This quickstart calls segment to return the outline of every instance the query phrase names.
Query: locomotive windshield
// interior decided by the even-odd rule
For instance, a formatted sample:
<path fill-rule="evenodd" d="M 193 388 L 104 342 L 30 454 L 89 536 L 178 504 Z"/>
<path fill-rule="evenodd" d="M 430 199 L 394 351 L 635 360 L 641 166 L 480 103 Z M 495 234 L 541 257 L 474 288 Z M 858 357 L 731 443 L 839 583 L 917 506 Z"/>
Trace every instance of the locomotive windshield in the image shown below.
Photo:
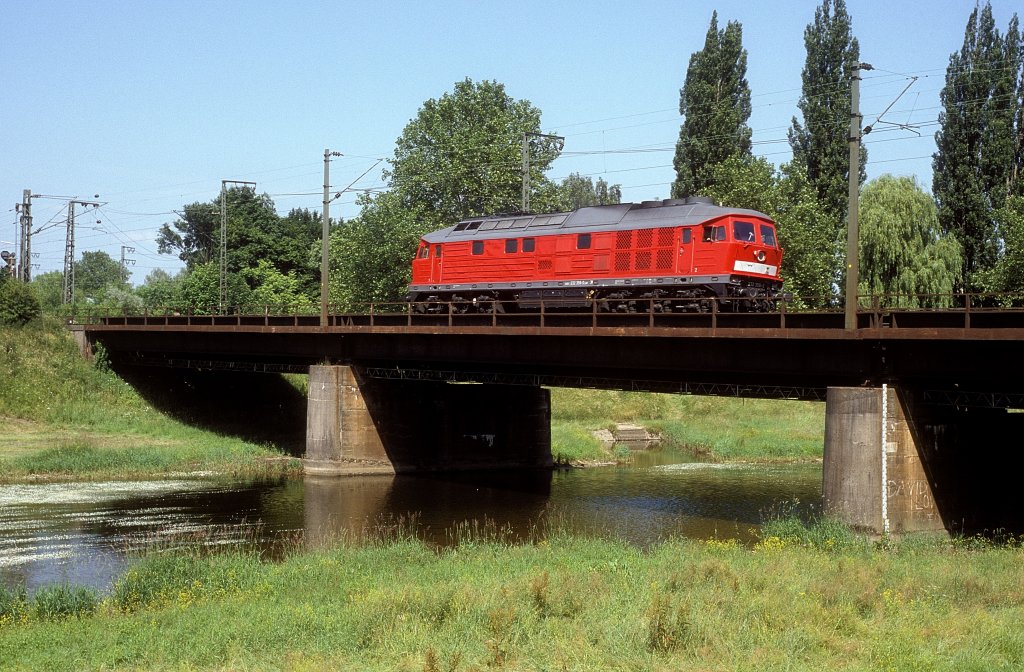
<path fill-rule="evenodd" d="M 775 247 L 776 245 L 775 230 L 770 225 L 760 224 L 760 230 L 763 244 L 766 246 Z"/>
<path fill-rule="evenodd" d="M 741 242 L 755 242 L 754 223 L 743 221 L 737 221 L 733 223 L 733 234 L 734 240 Z"/>

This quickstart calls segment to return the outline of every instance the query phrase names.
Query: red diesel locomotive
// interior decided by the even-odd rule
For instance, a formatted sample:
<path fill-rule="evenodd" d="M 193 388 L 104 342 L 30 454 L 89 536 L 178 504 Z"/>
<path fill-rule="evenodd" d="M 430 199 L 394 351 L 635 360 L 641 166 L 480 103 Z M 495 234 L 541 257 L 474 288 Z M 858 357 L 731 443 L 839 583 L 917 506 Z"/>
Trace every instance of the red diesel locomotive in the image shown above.
<path fill-rule="evenodd" d="M 716 300 L 720 311 L 771 311 L 782 286 L 779 270 L 783 251 L 778 245 L 774 222 L 762 212 L 716 206 L 708 198 L 690 198 L 588 207 L 565 213 L 487 216 L 469 219 L 423 236 L 412 264 L 412 279 L 407 297 L 419 312 L 448 311 L 443 302 L 455 302 L 454 311 L 533 310 L 547 308 L 591 309 L 595 300 L 600 311 L 709 311 Z"/>

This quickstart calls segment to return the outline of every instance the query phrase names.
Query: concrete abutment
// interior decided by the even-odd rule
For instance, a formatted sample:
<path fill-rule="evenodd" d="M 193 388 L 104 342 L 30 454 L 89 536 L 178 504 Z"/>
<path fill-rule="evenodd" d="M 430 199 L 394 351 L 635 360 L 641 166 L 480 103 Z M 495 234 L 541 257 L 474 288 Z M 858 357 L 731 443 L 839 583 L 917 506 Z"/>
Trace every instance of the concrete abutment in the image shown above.
<path fill-rule="evenodd" d="M 552 466 L 550 446 L 550 393 L 540 387 L 468 384 L 365 378 L 355 366 L 322 365 L 310 367 L 304 471 L 312 475 L 338 475 L 364 473 L 393 473 L 500 468 L 540 468 Z"/>
<path fill-rule="evenodd" d="M 877 533 L 890 532 L 895 534 L 924 531 L 979 532 L 1012 531 L 1021 529 L 1024 498 L 1019 493 L 1019 457 L 1010 442 L 1016 443 L 1024 416 L 999 409 L 962 409 L 924 404 L 912 391 L 895 387 L 875 388 L 830 388 L 827 393 L 823 477 L 823 496 L 826 513 L 860 529 Z"/>

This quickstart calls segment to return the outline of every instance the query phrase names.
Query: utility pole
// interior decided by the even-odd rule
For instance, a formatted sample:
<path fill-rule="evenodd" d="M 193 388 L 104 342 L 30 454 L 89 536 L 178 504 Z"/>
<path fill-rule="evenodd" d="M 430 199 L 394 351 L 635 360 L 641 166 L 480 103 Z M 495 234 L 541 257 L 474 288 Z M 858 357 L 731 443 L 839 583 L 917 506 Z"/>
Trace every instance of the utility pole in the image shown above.
<path fill-rule="evenodd" d="M 74 238 L 75 210 L 75 205 L 98 207 L 102 204 L 96 202 L 69 200 L 68 205 L 67 228 L 63 280 L 63 296 L 62 303 L 67 304 L 75 304 L 75 279 L 74 272 L 75 242 Z"/>
<path fill-rule="evenodd" d="M 250 186 L 255 191 L 256 182 L 252 182 L 233 180 L 222 180 L 220 197 L 221 213 L 220 245 L 219 254 L 219 311 L 222 315 L 226 310 L 227 297 L 227 217 L 226 194 L 228 184 Z"/>
<path fill-rule="evenodd" d="M 530 178 L 529 169 L 530 163 L 529 138 L 534 137 L 558 141 L 560 152 L 564 144 L 564 137 L 555 135 L 545 134 L 530 132 L 524 132 L 522 136 L 522 157 L 523 161 L 522 176 L 522 193 L 521 208 L 524 213 L 528 212 L 530 207 Z"/>
<path fill-rule="evenodd" d="M 325 149 L 324 154 L 323 212 L 321 262 L 321 304 L 320 327 L 326 327 L 328 323 L 329 273 L 329 228 L 330 224 L 329 211 L 329 205 L 331 200 L 329 192 L 330 188 L 329 167 L 331 157 L 341 157 L 342 153 Z"/>
<path fill-rule="evenodd" d="M 137 250 L 133 247 L 122 245 L 121 248 L 120 263 L 123 281 L 127 283 L 128 277 L 127 264 L 135 265 L 135 259 L 130 259 L 126 258 L 126 253 L 132 254 Z"/>
<path fill-rule="evenodd" d="M 859 187 L 861 132 L 862 117 L 859 104 L 860 90 L 860 70 L 873 70 L 872 65 L 865 63 L 855 63 L 852 68 L 851 81 L 851 112 L 849 136 L 849 161 L 848 224 L 846 257 L 845 326 L 846 330 L 855 330 L 857 326 L 857 296 L 859 280 Z"/>
<path fill-rule="evenodd" d="M 31 229 L 32 223 L 31 204 L 32 194 L 30 189 L 24 189 L 22 203 L 17 205 L 16 209 L 20 215 L 19 221 L 20 225 L 16 255 L 17 268 L 16 273 L 17 278 L 27 283 L 31 280 Z"/>

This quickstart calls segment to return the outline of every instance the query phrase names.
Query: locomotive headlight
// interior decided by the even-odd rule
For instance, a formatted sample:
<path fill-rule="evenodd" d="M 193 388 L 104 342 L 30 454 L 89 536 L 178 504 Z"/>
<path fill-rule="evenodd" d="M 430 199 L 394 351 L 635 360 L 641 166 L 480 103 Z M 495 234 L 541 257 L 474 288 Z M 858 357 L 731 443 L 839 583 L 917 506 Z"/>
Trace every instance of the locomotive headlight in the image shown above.
<path fill-rule="evenodd" d="M 766 253 L 762 250 L 757 250 L 754 255 L 758 262 L 764 263 L 766 257 Z"/>

